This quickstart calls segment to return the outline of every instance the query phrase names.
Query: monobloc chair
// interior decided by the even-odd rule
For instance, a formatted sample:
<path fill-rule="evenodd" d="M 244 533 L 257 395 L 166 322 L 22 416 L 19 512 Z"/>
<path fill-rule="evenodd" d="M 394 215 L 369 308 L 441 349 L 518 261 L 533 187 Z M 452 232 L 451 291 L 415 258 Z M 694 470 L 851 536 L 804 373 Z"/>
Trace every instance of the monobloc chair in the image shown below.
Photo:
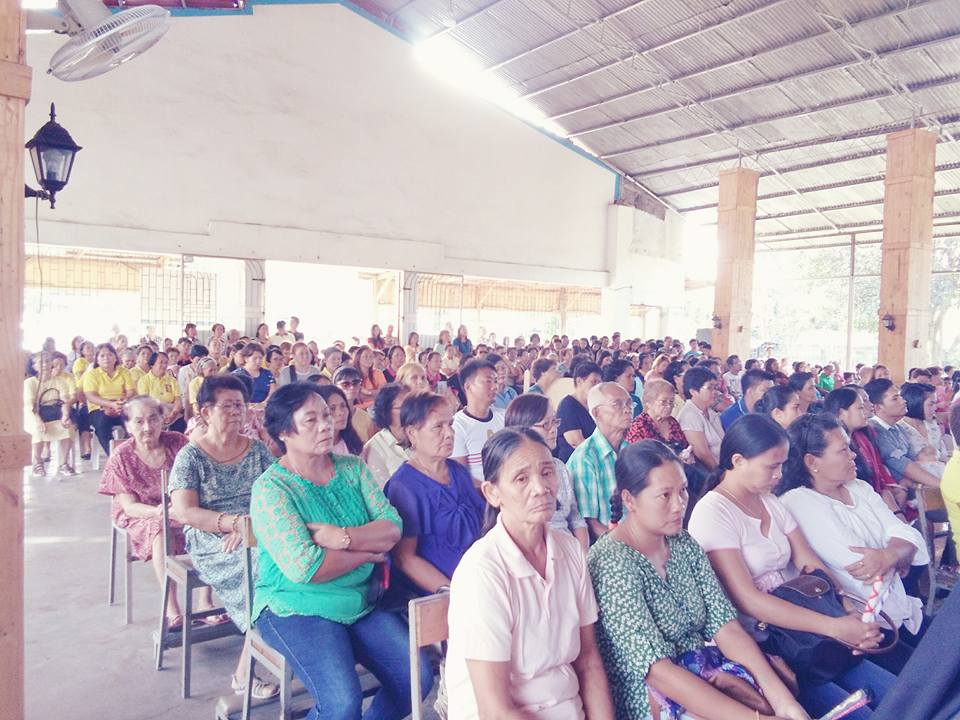
<path fill-rule="evenodd" d="M 163 550 L 165 558 L 165 574 L 158 631 L 154 632 L 154 650 L 157 670 L 162 669 L 164 651 L 169 648 L 181 646 L 181 694 L 183 698 L 190 698 L 190 685 L 192 650 L 193 644 L 239 634 L 239 629 L 231 622 L 218 625 L 193 628 L 192 622 L 225 612 L 222 607 L 199 612 L 193 612 L 193 590 L 209 586 L 199 576 L 188 555 L 172 555 L 170 541 L 168 474 L 164 469 L 161 474 L 163 543 Z M 172 587 L 183 591 L 184 599 L 182 607 L 183 613 L 182 628 L 180 632 L 171 631 L 168 626 L 166 613 L 169 592 Z"/>
<path fill-rule="evenodd" d="M 408 606 L 409 646 L 409 655 L 411 687 L 411 720 L 422 720 L 422 700 L 420 696 L 420 649 L 447 641 L 449 633 L 447 618 L 449 606 L 449 593 L 444 592 L 410 600 Z M 440 693 L 444 692 L 441 686 Z"/>
<path fill-rule="evenodd" d="M 124 556 L 124 596 L 125 624 L 129 625 L 132 621 L 132 569 L 135 559 L 132 554 L 132 545 L 126 529 L 117 526 L 111 517 L 110 540 L 108 595 L 108 605 L 114 605 L 116 598 L 116 580 L 117 548 L 118 540 L 122 540 Z M 111 443 L 111 454 L 118 442 L 114 439 Z"/>
<path fill-rule="evenodd" d="M 928 590 L 926 599 L 924 603 L 924 613 L 928 616 L 933 616 L 938 590 L 951 590 L 956 583 L 956 578 L 951 579 L 948 574 L 941 570 L 937 561 L 935 549 L 936 541 L 941 538 L 950 538 L 950 528 L 948 523 L 946 530 L 937 531 L 935 524 L 927 519 L 927 512 L 946 508 L 939 488 L 929 487 L 917 488 L 916 494 L 917 508 L 919 515 L 919 525 L 928 550 L 929 557 L 928 570 Z"/>

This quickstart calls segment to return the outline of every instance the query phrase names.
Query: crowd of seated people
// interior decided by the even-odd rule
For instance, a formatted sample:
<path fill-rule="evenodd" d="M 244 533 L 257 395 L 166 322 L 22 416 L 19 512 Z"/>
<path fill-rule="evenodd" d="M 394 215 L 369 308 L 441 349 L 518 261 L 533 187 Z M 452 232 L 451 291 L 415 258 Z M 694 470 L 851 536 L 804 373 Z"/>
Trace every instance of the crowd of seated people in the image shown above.
<path fill-rule="evenodd" d="M 363 718 L 401 718 L 411 712 L 405 601 L 438 592 L 451 592 L 445 680 L 451 718 L 816 718 L 856 689 L 869 689 L 873 701 L 852 716 L 866 719 L 894 683 L 926 631 L 920 576 L 931 563 L 920 522 L 960 522 L 960 454 L 954 448 L 960 417 L 954 368 L 914 368 L 901 386 L 878 364 L 842 374 L 838 364 L 713 357 L 708 343 L 611 338 L 471 338 L 465 325 L 424 347 L 416 331 L 402 341 L 374 325 L 366 344 L 319 346 L 281 320 L 273 336 L 265 323 L 249 338 L 215 323 L 204 345 L 192 323 L 178 342 L 147 338 L 133 348 L 120 334 L 101 344 L 74 337 L 70 356 L 58 353 L 52 340 L 28 361 L 24 416 L 34 444 L 33 475 L 44 476 L 52 444 L 63 476 L 75 475 L 74 437 L 83 461 L 90 457 L 91 430 L 108 456 L 99 491 L 112 497 L 112 520 L 131 534 L 135 557 L 151 563 L 162 582 L 160 471 L 170 472 L 172 547 L 187 552 L 212 593 L 201 598 L 200 609 L 224 608 L 205 621 L 246 627 L 240 530 L 249 515 L 259 546 L 252 624 L 288 661 L 313 698 L 312 718 L 357 718 L 363 701 L 354 665 L 362 663 L 381 683 Z M 882 582 L 885 609 L 899 630 L 899 641 L 885 654 L 872 654 L 892 633 L 857 610 L 831 618 L 788 602 L 777 589 L 812 571 L 864 601 Z M 770 626 L 838 641 L 846 648 L 845 666 L 824 679 L 771 656 L 762 628 Z M 940 489 L 946 508 L 919 517 L 916 493 L 921 488 Z M 175 596 L 166 602 L 166 625 L 176 632 L 184 622 Z M 254 677 L 252 696 L 272 698 L 278 686 Z M 245 646 L 230 685 L 244 692 Z M 944 570 L 956 569 L 955 543 L 949 542 L 941 560 Z M 425 697 L 434 683 L 425 657 L 419 691 Z M 386 594 L 375 592 L 385 575 L 391 579 Z"/>

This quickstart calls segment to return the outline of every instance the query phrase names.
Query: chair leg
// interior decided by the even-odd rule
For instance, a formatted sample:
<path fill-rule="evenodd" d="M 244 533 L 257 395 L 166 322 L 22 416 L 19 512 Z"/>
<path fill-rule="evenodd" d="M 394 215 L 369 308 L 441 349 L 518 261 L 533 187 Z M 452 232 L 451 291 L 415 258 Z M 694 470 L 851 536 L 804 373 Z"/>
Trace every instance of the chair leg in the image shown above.
<path fill-rule="evenodd" d="M 169 576 L 165 576 L 162 591 L 161 609 L 159 619 L 159 627 L 156 644 L 155 652 L 156 670 L 162 670 L 163 654 L 166 647 L 166 638 L 168 630 L 167 625 L 167 615 L 168 599 L 170 591 L 173 585 L 173 581 Z"/>
<path fill-rule="evenodd" d="M 190 684 L 192 645 L 192 640 L 193 588 L 191 582 L 186 582 L 185 595 L 183 609 L 182 636 L 181 687 L 182 698 L 190 698 Z"/>
<path fill-rule="evenodd" d="M 415 634 L 411 632 L 410 663 L 411 699 L 411 720 L 422 720 L 422 713 L 420 691 L 420 663 L 419 648 L 415 647 L 414 640 Z"/>
<path fill-rule="evenodd" d="M 131 543 L 129 535 L 125 535 L 124 552 L 125 563 L 124 568 L 125 618 L 125 624 L 129 626 L 132 622 L 132 570 Z"/>
<path fill-rule="evenodd" d="M 292 717 L 291 702 L 292 670 L 288 662 L 284 659 L 282 665 L 282 669 L 280 675 L 280 694 L 279 698 L 280 704 L 280 716 L 281 720 L 291 720 Z"/>
<path fill-rule="evenodd" d="M 116 563 L 117 530 L 111 525 L 109 559 L 108 603 L 108 605 L 113 605 L 115 600 Z"/>
<path fill-rule="evenodd" d="M 241 720 L 249 720 L 252 697 L 252 688 L 254 673 L 255 660 L 252 652 L 247 646 L 247 659 L 244 665 L 243 672 L 245 687 L 243 698 L 243 703 Z"/>

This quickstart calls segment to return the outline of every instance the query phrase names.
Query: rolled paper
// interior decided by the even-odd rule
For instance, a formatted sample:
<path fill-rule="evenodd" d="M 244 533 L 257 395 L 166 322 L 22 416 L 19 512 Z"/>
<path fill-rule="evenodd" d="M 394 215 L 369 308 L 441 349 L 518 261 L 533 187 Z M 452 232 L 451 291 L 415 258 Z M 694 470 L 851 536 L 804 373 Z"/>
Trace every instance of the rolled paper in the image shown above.
<path fill-rule="evenodd" d="M 866 690 L 862 689 L 854 692 L 839 704 L 817 720 L 840 720 L 857 710 L 868 705 L 871 700 L 871 694 Z"/>
<path fill-rule="evenodd" d="M 884 583 L 883 579 L 878 577 L 872 584 L 871 592 L 867 600 L 861 619 L 863 623 L 874 622 L 881 602 L 881 594 L 884 590 Z"/>

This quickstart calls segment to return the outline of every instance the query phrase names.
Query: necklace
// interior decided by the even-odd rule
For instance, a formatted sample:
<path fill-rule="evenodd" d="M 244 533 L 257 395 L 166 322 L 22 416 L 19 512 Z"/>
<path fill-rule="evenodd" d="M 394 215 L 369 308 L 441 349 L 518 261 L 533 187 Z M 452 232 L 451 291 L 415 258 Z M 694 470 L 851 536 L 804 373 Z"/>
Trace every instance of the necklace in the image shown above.
<path fill-rule="evenodd" d="M 725 488 L 718 486 L 716 490 L 732 501 L 747 514 L 753 517 L 762 516 L 762 510 L 759 512 L 749 507 L 738 499 L 735 495 Z M 761 503 L 761 509 L 762 507 L 762 501 Z"/>

